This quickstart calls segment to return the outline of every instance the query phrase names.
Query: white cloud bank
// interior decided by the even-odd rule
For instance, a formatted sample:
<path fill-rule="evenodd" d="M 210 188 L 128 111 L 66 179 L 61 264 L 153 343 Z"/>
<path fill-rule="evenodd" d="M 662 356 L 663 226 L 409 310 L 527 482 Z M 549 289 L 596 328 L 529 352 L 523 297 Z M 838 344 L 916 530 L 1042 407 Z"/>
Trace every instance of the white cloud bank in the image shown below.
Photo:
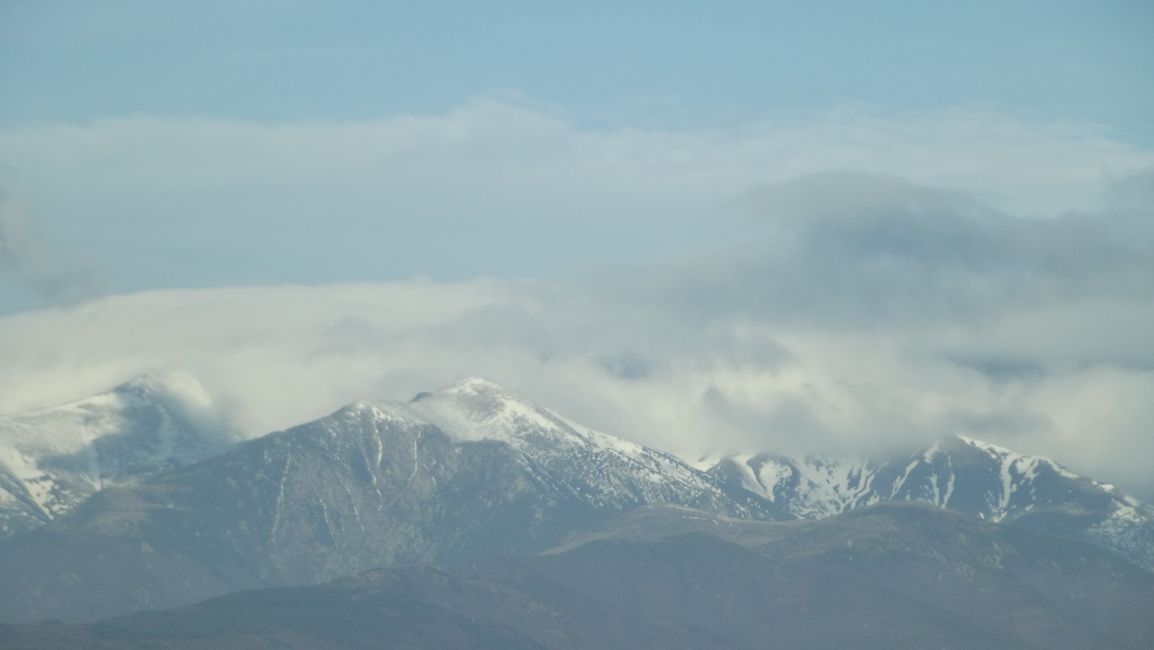
<path fill-rule="evenodd" d="M 834 168 L 890 175 L 971 195 L 1004 211 L 1034 216 L 1102 207 L 1108 183 L 1154 166 L 1154 151 L 1116 139 L 1106 128 L 1055 119 L 1034 119 L 991 112 L 955 110 L 882 116 L 850 111 L 695 128 L 667 129 L 587 125 L 557 110 L 510 98 L 484 98 L 441 114 L 392 116 L 356 122 L 290 122 L 275 124 L 222 119 L 129 117 L 72 124 L 48 123 L 0 128 L 0 185 L 76 246 L 88 246 L 110 266 L 148 256 L 155 274 L 172 255 L 217 254 L 263 255 L 288 265 L 293 256 L 337 268 L 343 264 L 314 247 L 315 237 L 329 237 L 365 258 L 357 240 L 374 239 L 394 258 L 415 247 L 431 256 L 453 240 L 452 254 L 473 263 L 449 278 L 492 273 L 509 259 L 527 259 L 512 275 L 535 277 L 532 266 L 649 260 L 685 253 L 702 240 L 724 243 L 727 230 L 709 225 L 736 196 L 752 187 Z M 419 256 L 385 275 L 343 275 L 345 279 L 394 278 L 422 272 Z M 493 250 L 489 254 L 452 239 L 457 231 Z M 260 240 L 260 250 L 233 244 Z"/>
<path fill-rule="evenodd" d="M 433 281 L 161 291 L 112 296 L 68 309 L 23 313 L 0 319 L 0 412 L 81 397 L 146 371 L 180 368 L 200 376 L 240 425 L 253 435 L 315 417 L 353 399 L 398 399 L 471 375 L 487 375 L 589 425 L 689 455 L 733 447 L 806 447 L 870 445 L 955 431 L 1054 457 L 1074 468 L 1154 497 L 1148 462 L 1154 452 L 1154 225 L 1150 180 L 1154 154 L 1092 127 L 971 112 L 950 112 L 890 119 L 851 114 L 689 132 L 581 127 L 556 112 L 507 101 L 483 100 L 438 116 L 402 116 L 362 123 L 265 125 L 217 120 L 131 119 L 0 129 L 0 169 L 13 170 L 8 186 L 41 212 L 89 214 L 106 230 L 130 237 L 115 208 L 153 215 L 179 244 L 189 224 L 172 215 L 197 214 L 220 229 L 208 233 L 257 255 L 318 211 L 306 243 L 322 249 L 359 218 L 394 226 L 417 215 L 444 214 L 489 225 L 513 244 L 495 255 L 555 258 L 596 254 L 565 235 L 581 230 L 609 246 L 628 227 L 626 253 L 683 218 L 730 248 L 580 282 Z M 526 235 L 515 223 L 553 223 Z M 449 236 L 442 225 L 431 224 L 429 237 Z M 300 203 L 306 212 L 275 210 Z M 827 169 L 864 170 L 807 175 Z"/>
<path fill-rule="evenodd" d="M 892 178 L 841 173 L 809 177 L 756 192 L 757 242 L 727 254 L 569 285 L 483 281 L 456 283 L 417 281 L 376 284 L 163 291 L 109 297 L 74 308 L 18 314 L 0 320 L 0 410 L 17 410 L 87 394 L 146 371 L 181 369 L 202 377 L 240 425 L 253 435 L 316 417 L 354 399 L 401 399 L 473 374 L 492 377 L 581 422 L 690 456 L 726 449 L 866 447 L 959 432 L 1053 457 L 1083 472 L 1151 495 L 1148 459 L 1154 456 L 1154 343 L 1154 220 L 1125 200 L 1109 210 L 1039 220 L 1009 217 L 970 199 Z"/>

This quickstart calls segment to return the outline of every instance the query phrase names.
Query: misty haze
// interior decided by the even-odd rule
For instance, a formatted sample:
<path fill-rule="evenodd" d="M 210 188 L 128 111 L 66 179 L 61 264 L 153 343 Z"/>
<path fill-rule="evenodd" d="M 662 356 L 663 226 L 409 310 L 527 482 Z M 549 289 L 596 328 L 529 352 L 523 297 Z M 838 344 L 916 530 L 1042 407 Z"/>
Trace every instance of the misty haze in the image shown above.
<path fill-rule="evenodd" d="M 957 7 L 880 3 L 593 4 L 300 2 L 12 2 L 0 3 L 0 648 L 975 648 L 1143 649 L 1154 647 L 1154 91 L 1154 4 L 1125 0 L 1099 6 L 979 2 Z"/>

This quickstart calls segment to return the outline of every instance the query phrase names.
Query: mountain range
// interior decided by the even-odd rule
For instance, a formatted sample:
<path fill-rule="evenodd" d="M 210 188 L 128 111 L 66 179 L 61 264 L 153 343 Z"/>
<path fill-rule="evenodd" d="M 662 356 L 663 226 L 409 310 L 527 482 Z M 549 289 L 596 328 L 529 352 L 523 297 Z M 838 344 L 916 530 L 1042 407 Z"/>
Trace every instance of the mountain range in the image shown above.
<path fill-rule="evenodd" d="M 959 437 L 875 459 L 754 453 L 726 457 L 702 470 L 671 454 L 631 443 L 573 422 L 491 381 L 470 379 L 406 402 L 355 403 L 310 423 L 239 443 L 203 412 L 173 406 L 172 393 L 146 381 L 130 383 L 97 398 L 0 420 L 0 447 L 18 450 L 0 457 L 0 503 L 9 539 L 0 543 L 0 622 L 96 621 L 137 611 L 178 607 L 247 590 L 303 585 L 293 598 L 345 598 L 383 588 L 408 606 L 429 607 L 530 647 L 576 647 L 503 622 L 497 611 L 474 615 L 468 589 L 451 605 L 429 596 L 429 583 L 494 584 L 548 610 L 569 611 L 565 600 L 524 588 L 513 579 L 562 558 L 591 557 L 589 570 L 610 553 L 670 552 L 735 558 L 724 575 L 780 570 L 794 577 L 836 565 L 853 587 L 838 599 L 892 570 L 897 580 L 892 602 L 857 602 L 862 611 L 895 618 L 903 607 L 925 607 L 921 591 L 949 604 L 980 598 L 981 588 L 1015 593 L 1009 584 L 1074 584 L 1080 597 L 1014 597 L 1010 610 L 1025 617 L 991 631 L 989 647 L 1025 642 L 1061 648 L 1038 634 L 1021 634 L 1032 623 L 1048 630 L 1084 604 L 1085 595 L 1108 593 L 1107 583 L 1129 588 L 1099 604 L 1123 613 L 1151 601 L 1148 587 L 1154 565 L 1154 510 L 1112 486 L 1076 475 L 1054 461 Z M 142 614 L 92 626 L 10 628 L 11 638 L 66 639 L 116 628 L 131 637 L 169 615 L 186 625 L 214 607 L 210 601 L 177 614 Z M 1149 633 L 1145 628 L 1108 632 L 1126 621 L 1101 614 L 1084 635 L 1121 647 Z M 699 637 L 678 633 L 677 616 L 636 612 L 653 623 L 652 638 L 706 642 L 716 628 Z M 112 422 L 101 435 L 78 436 L 78 422 Z M 935 640 L 952 625 L 975 625 L 968 614 L 918 638 Z M 587 609 L 629 611 L 606 595 Z M 575 568 L 558 589 L 583 591 L 570 582 L 583 572 Z M 754 637 L 723 637 L 739 647 Z M 742 583 L 727 602 L 754 587 Z M 985 540 L 972 549 L 958 538 Z M 574 619 L 571 641 L 585 625 Z M 235 595 L 231 607 L 255 596 Z M 673 608 L 693 608 L 691 598 Z"/>

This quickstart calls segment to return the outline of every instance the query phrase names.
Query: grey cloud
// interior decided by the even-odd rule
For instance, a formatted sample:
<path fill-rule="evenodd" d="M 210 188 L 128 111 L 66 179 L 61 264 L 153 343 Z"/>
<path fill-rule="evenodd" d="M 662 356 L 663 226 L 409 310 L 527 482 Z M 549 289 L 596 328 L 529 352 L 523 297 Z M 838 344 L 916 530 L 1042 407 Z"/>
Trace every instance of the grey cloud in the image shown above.
<path fill-rule="evenodd" d="M 634 354 L 625 353 L 600 359 L 600 365 L 613 376 L 628 380 L 642 380 L 652 375 L 654 370 L 654 361 Z"/>
<path fill-rule="evenodd" d="M 64 257 L 55 247 L 50 244 L 24 211 L 10 199 L 0 195 L 0 280 L 24 291 L 31 292 L 42 304 L 68 303 L 95 295 L 95 286 L 91 274 Z"/>
<path fill-rule="evenodd" d="M 999 409 L 990 411 L 957 412 L 948 414 L 944 419 L 943 425 L 949 429 L 976 437 L 980 439 L 994 436 L 1004 440 L 1017 438 L 1022 436 L 1053 433 L 1054 423 L 1049 419 L 1039 414 L 1008 409 Z M 1074 462 L 1073 458 L 1068 462 Z"/>
<path fill-rule="evenodd" d="M 682 313 L 703 318 L 738 313 L 779 322 L 819 322 L 831 327 L 882 324 L 940 323 L 944 320 L 972 321 L 994 315 L 1005 308 L 1111 296 L 1154 298 L 1154 243 L 1149 239 L 1154 220 L 1123 218 L 1113 213 L 1072 213 L 1047 219 L 1010 217 L 964 194 L 921 186 L 894 177 L 841 172 L 809 176 L 747 192 L 742 201 L 760 238 L 737 253 L 731 252 L 679 268 L 651 272 L 642 280 L 642 291 L 662 293 L 681 304 Z"/>
<path fill-rule="evenodd" d="M 1070 211 L 1050 218 L 1024 218 L 1001 213 L 971 195 L 914 184 L 895 177 L 842 172 L 810 176 L 748 192 L 742 198 L 750 241 L 742 249 L 616 279 L 604 292 L 615 296 L 615 309 L 654 309 L 673 330 L 699 333 L 695 350 L 716 360 L 729 356 L 723 337 L 710 339 L 708 332 L 726 332 L 731 342 L 740 328 L 753 324 L 790 354 L 787 363 L 762 367 L 762 373 L 792 372 L 827 378 L 817 398 L 793 393 L 789 381 L 766 384 L 760 405 L 714 384 L 702 394 L 702 409 L 720 430 L 754 432 L 771 444 L 844 438 L 848 433 L 878 443 L 940 433 L 968 433 L 1062 458 L 1089 473 L 1116 472 L 1117 480 L 1149 495 L 1154 488 L 1144 468 L 1121 456 L 1154 451 L 1143 404 L 1154 402 L 1150 369 L 1154 355 L 1154 202 L 1143 199 L 1152 187 L 1146 174 L 1116 182 L 1110 201 L 1097 211 Z M 849 405 L 853 415 L 842 419 L 836 411 Z M 1108 416 L 1090 424 L 1084 412 Z"/>
<path fill-rule="evenodd" d="M 897 214 L 924 214 L 989 213 L 991 209 L 965 193 L 923 186 L 894 175 L 839 170 L 810 174 L 750 189 L 741 195 L 735 202 L 740 212 L 755 219 L 799 219 L 807 221 L 826 219 L 867 221 Z"/>
<path fill-rule="evenodd" d="M 1148 214 L 1154 201 L 1154 168 L 1150 168 L 1132 173 L 1113 179 L 1108 189 L 1108 198 L 1112 208 L 1119 211 L 1128 212 L 1144 212 Z"/>
<path fill-rule="evenodd" d="M 945 354 L 946 360 L 956 364 L 960 367 L 969 369 L 979 373 L 993 381 L 1001 382 L 1038 380 L 1044 377 L 1046 373 L 1045 368 L 1036 361 L 1005 356 L 970 357 L 962 355 L 955 355 Z"/>
<path fill-rule="evenodd" d="M 721 447 L 711 450 L 715 453 L 730 454 L 751 450 L 769 449 L 787 452 L 822 449 L 830 444 L 832 434 L 817 417 L 812 404 L 796 396 L 788 396 L 766 404 L 750 403 L 727 393 L 717 385 L 711 385 L 702 392 L 700 399 L 703 408 L 724 430 L 715 433 L 712 443 Z"/>

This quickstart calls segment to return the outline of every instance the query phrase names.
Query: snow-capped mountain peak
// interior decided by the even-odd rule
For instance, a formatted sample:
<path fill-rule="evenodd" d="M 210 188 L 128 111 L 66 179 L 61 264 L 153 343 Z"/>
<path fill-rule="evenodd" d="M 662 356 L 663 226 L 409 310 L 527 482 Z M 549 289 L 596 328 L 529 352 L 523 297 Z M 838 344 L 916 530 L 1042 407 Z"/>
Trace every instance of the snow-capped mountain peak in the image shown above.
<path fill-rule="evenodd" d="M 708 476 L 671 454 L 642 446 L 572 421 L 491 380 L 476 377 L 464 379 L 434 392 L 421 393 L 405 404 L 383 402 L 370 405 L 378 419 L 398 422 L 431 424 L 457 443 L 499 442 L 509 446 L 520 456 L 593 501 L 609 503 L 662 502 L 678 491 L 707 494 L 710 499 L 722 499 L 721 493 Z"/>
<path fill-rule="evenodd" d="M 192 376 L 180 374 L 144 375 L 92 397 L 14 415 L 0 416 L 0 538 L 46 522 L 72 509 L 93 493 L 109 486 L 126 484 L 175 464 L 181 464 L 202 458 L 235 441 L 237 437 L 221 421 L 205 388 Z"/>
<path fill-rule="evenodd" d="M 526 444 L 526 437 L 537 438 L 544 436 L 564 439 L 576 434 L 574 430 L 554 414 L 495 382 L 481 378 L 468 378 L 435 392 L 419 394 L 407 405 L 413 412 L 430 421 L 456 439 L 465 441 L 496 440 L 518 446 Z"/>
<path fill-rule="evenodd" d="M 340 411 L 352 419 L 323 427 L 329 436 L 356 429 L 356 422 L 371 420 L 370 444 L 375 462 L 398 443 L 388 431 L 438 430 L 456 447 L 497 443 L 507 448 L 513 461 L 550 486 L 550 492 L 572 494 L 591 507 L 619 509 L 646 503 L 707 503 L 739 516 L 818 519 L 888 501 L 920 501 L 992 522 L 1022 523 L 1095 540 L 1154 568 L 1154 510 L 1109 486 L 1079 476 L 1047 457 L 1019 453 L 968 437 L 948 436 L 922 448 L 871 457 L 803 455 L 767 453 L 726 456 L 705 472 L 671 454 L 647 448 L 573 422 L 488 379 L 470 378 L 433 392 L 421 393 L 407 403 L 385 402 L 352 405 Z M 420 477 L 425 462 L 420 453 L 419 435 L 405 434 L 398 453 L 411 459 L 406 481 Z"/>
<path fill-rule="evenodd" d="M 709 472 L 731 486 L 738 486 L 786 509 L 793 517 L 817 519 L 886 501 L 923 501 L 992 522 L 1013 520 L 1049 530 L 1089 536 L 1154 568 L 1154 509 L 1124 494 L 1111 485 L 1084 478 L 1046 457 L 1015 452 L 1009 449 L 964 436 L 948 436 L 929 446 L 908 453 L 870 458 L 786 455 L 770 453 L 735 455 L 718 461 Z"/>

